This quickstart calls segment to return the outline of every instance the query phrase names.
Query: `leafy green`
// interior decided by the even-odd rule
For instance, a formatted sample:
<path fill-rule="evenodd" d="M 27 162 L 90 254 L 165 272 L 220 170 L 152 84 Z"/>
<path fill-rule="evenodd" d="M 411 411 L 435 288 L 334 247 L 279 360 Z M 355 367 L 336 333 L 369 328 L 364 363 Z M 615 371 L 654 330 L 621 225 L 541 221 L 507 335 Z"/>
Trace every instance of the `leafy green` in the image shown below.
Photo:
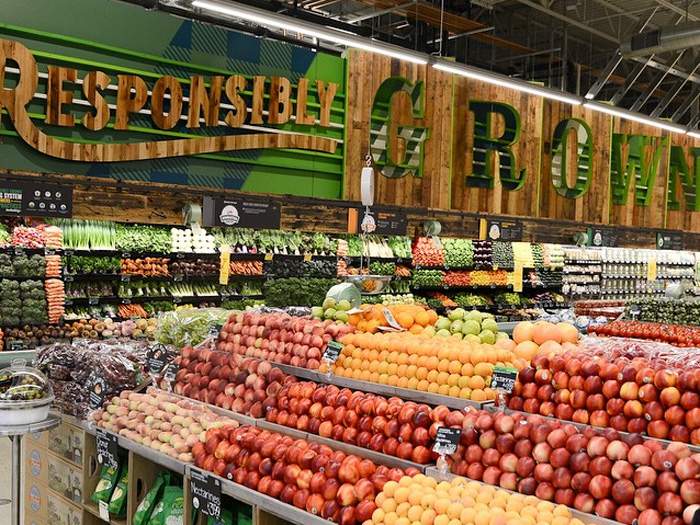
<path fill-rule="evenodd" d="M 147 225 L 126 225 L 118 224 L 116 227 L 116 248 L 120 251 L 141 253 L 144 252 L 163 253 L 161 254 L 169 253 L 171 249 L 171 234 L 170 230 L 166 228 Z"/>
<path fill-rule="evenodd" d="M 329 288 L 338 282 L 334 279 L 314 278 L 299 278 L 293 277 L 289 278 L 273 279 L 266 282 L 264 289 L 265 304 L 272 307 L 301 306 L 311 307 L 317 305 L 322 304 Z"/>

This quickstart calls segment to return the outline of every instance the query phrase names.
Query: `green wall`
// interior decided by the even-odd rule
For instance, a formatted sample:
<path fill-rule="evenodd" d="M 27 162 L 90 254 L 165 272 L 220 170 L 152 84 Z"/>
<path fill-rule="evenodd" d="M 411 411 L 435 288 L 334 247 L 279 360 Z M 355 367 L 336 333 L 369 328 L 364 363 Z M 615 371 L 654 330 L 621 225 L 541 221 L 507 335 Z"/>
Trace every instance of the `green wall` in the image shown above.
<path fill-rule="evenodd" d="M 197 23 L 112 0 L 4 0 L 0 38 L 20 41 L 32 50 L 42 73 L 51 64 L 77 68 L 81 78 L 85 72 L 99 69 L 112 76 L 114 85 L 118 73 L 138 74 L 150 85 L 160 76 L 167 74 L 186 80 L 191 75 L 258 75 L 287 77 L 294 83 L 301 77 L 334 82 L 339 85 L 331 113 L 331 127 L 301 126 L 291 123 L 280 127 L 286 130 L 322 135 L 342 141 L 334 154 L 295 150 L 255 150 L 147 161 L 90 164 L 57 160 L 37 152 L 19 140 L 5 111 L 0 119 L 0 167 L 21 170 L 54 172 L 132 180 L 149 181 L 340 199 L 342 190 L 345 95 L 345 61 L 340 57 L 268 39 L 263 39 L 205 24 Z M 172 138 L 194 133 L 183 126 L 164 132 L 155 128 L 148 115 L 134 115 L 128 132 L 108 130 L 93 132 L 81 127 L 65 128 L 41 125 L 46 132 L 69 140 L 125 142 Z M 45 100 L 36 100 L 28 107 L 38 125 L 44 120 Z M 225 127 L 200 129 L 197 133 L 210 135 L 255 132 Z M 309 112 L 317 113 L 315 89 L 310 92 Z M 40 78 L 39 93 L 46 93 L 46 80 Z M 79 117 L 85 109 L 76 105 L 70 109 Z M 8 73 L 5 85 L 12 86 L 15 77 Z M 74 98 L 83 98 L 77 88 Z M 107 100 L 114 104 L 114 96 L 110 95 Z"/>

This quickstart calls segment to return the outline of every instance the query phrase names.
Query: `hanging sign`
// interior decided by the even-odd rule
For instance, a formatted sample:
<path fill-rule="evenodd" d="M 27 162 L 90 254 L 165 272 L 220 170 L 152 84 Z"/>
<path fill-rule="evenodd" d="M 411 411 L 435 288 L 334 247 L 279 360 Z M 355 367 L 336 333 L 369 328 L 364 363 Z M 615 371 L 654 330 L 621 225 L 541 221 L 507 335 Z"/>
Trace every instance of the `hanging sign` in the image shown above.
<path fill-rule="evenodd" d="M 683 236 L 682 232 L 657 232 L 656 237 L 656 248 L 660 250 L 684 250 Z"/>
<path fill-rule="evenodd" d="M 519 220 L 501 220 L 482 218 L 480 221 L 480 232 L 479 236 L 480 240 L 505 241 L 521 241 L 523 237 L 523 223 Z"/>
<path fill-rule="evenodd" d="M 221 481 L 215 477 L 196 468 L 190 468 L 190 484 L 193 509 L 200 511 L 203 515 L 218 519 L 220 518 L 221 510 Z"/>
<path fill-rule="evenodd" d="M 213 227 L 228 227 L 262 229 L 279 229 L 281 222 L 281 208 L 279 204 L 274 202 L 267 202 L 244 199 L 229 199 L 209 197 L 205 196 L 203 202 L 203 218 L 204 226 Z"/>
<path fill-rule="evenodd" d="M 106 381 L 103 377 L 92 372 L 88 378 L 87 382 L 89 390 L 89 407 L 92 409 L 96 409 L 101 407 L 105 399 L 107 387 Z"/>
<path fill-rule="evenodd" d="M 72 217 L 72 187 L 45 183 L 40 181 L 18 182 L 0 179 L 0 215 L 52 217 Z"/>

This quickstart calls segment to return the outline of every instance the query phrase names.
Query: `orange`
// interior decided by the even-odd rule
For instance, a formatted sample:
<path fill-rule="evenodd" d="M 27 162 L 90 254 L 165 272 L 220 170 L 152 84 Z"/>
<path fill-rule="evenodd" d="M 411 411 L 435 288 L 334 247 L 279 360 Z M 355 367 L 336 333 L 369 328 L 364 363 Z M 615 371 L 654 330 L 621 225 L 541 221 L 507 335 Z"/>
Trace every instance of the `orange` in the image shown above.
<path fill-rule="evenodd" d="M 448 371 L 450 362 L 446 359 L 443 359 L 439 361 L 438 366 L 438 371 L 442 372 L 446 372 Z"/>
<path fill-rule="evenodd" d="M 430 320 L 430 316 L 427 311 L 422 310 L 415 315 L 415 322 L 420 325 L 424 327 L 430 324 L 432 324 Z"/>
<path fill-rule="evenodd" d="M 469 387 L 473 389 L 483 389 L 485 386 L 485 382 L 484 378 L 480 376 L 475 375 L 471 377 Z"/>

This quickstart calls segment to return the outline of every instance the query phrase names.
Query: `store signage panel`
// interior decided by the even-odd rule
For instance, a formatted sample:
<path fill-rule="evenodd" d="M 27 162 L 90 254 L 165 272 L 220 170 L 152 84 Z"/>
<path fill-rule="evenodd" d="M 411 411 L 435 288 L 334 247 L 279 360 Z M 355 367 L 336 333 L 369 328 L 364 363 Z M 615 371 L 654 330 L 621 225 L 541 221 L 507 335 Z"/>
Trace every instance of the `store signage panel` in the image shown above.
<path fill-rule="evenodd" d="M 523 236 L 523 223 L 518 220 L 512 220 L 490 219 L 482 218 L 480 224 L 480 240 L 502 241 L 517 242 L 522 240 Z"/>
<path fill-rule="evenodd" d="M 588 229 L 588 235 L 587 244 L 588 246 L 603 247 L 615 247 L 617 244 L 617 238 L 618 236 L 616 231 L 610 228 L 604 228 L 592 227 Z"/>
<path fill-rule="evenodd" d="M 666 232 L 657 232 L 656 237 L 656 245 L 657 249 L 664 250 L 684 250 L 683 240 L 683 236 L 682 232 L 672 232 L 668 231 Z"/>
<path fill-rule="evenodd" d="M 0 215 L 19 216 L 60 217 L 68 218 L 72 216 L 72 188 L 68 186 L 42 183 L 42 181 L 18 182 L 0 178 Z"/>
<path fill-rule="evenodd" d="M 368 212 L 374 220 L 376 227 L 373 233 L 383 235 L 392 235 L 405 236 L 407 233 L 408 219 L 405 211 L 399 210 L 389 210 L 376 207 L 371 207 Z M 361 223 L 366 212 L 364 207 L 359 207 L 357 214 L 357 232 L 362 232 Z"/>
<path fill-rule="evenodd" d="M 281 225 L 281 207 L 279 203 L 244 199 L 231 199 L 204 197 L 203 206 L 203 218 L 205 226 L 263 229 L 279 229 Z"/>

